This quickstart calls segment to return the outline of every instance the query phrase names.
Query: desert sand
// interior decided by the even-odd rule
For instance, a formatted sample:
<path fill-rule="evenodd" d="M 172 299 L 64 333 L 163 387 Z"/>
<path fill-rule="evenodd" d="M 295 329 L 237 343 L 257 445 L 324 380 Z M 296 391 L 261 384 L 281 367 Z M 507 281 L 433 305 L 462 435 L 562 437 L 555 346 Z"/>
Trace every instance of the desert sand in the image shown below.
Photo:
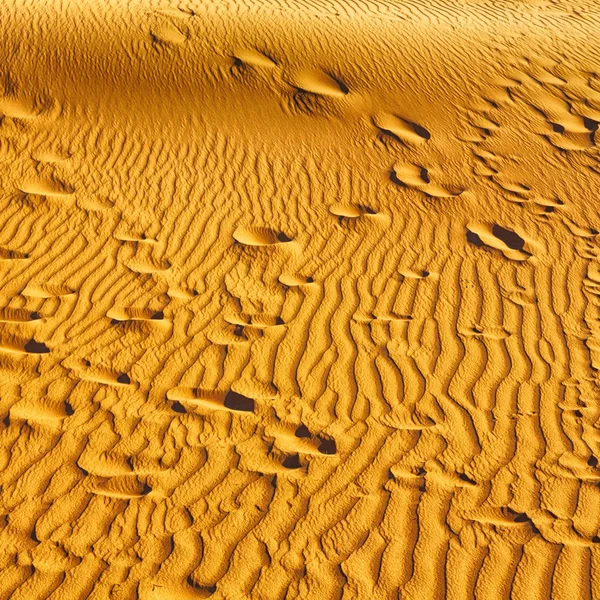
<path fill-rule="evenodd" d="M 210 597 L 215 600 L 590 600 L 600 599 L 600 6 L 591 0 L 181 0 L 2 0 L 0 21 L 0 598 L 14 600 L 184 600 Z"/>

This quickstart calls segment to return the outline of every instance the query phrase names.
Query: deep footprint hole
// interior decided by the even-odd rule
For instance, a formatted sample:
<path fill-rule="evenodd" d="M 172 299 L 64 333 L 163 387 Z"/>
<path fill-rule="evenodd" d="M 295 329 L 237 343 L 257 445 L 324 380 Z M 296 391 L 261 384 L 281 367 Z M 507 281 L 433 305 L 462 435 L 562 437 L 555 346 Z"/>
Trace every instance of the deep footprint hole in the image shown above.
<path fill-rule="evenodd" d="M 492 234 L 506 244 L 510 249 L 517 250 L 522 250 L 525 244 L 525 240 L 515 232 L 511 230 L 505 228 L 499 225 L 494 225 L 492 229 Z"/>
<path fill-rule="evenodd" d="M 49 353 L 50 349 L 46 345 L 45 343 L 35 341 L 33 338 L 27 342 L 24 347 L 25 351 L 29 353 L 38 354 L 42 354 Z"/>
<path fill-rule="evenodd" d="M 121 373 L 117 378 L 117 383 L 124 384 L 128 384 L 132 383 L 130 378 L 126 373 Z"/>
<path fill-rule="evenodd" d="M 286 457 L 286 458 L 282 463 L 283 466 L 288 469 L 297 469 L 301 467 L 300 459 L 298 454 L 296 454 Z"/>
<path fill-rule="evenodd" d="M 337 450 L 335 441 L 331 439 L 322 439 L 317 450 L 321 453 L 327 455 L 332 455 L 336 454 L 336 450 Z"/>
<path fill-rule="evenodd" d="M 468 229 L 466 237 L 467 241 L 467 242 L 478 247 L 483 247 L 484 245 L 483 241 L 481 239 L 478 234 L 469 230 Z"/>
<path fill-rule="evenodd" d="M 291 240 L 293 239 L 285 234 L 286 233 L 281 232 L 277 234 L 277 240 L 280 242 L 285 243 L 293 241 Z"/>
<path fill-rule="evenodd" d="M 299 438 L 310 438 L 311 434 L 309 430 L 306 426 L 302 424 L 297 428 L 295 432 L 295 436 Z"/>
<path fill-rule="evenodd" d="M 232 410 L 247 412 L 253 412 L 255 407 L 255 403 L 254 399 L 250 398 L 238 393 L 233 391 L 229 391 L 226 395 L 224 401 L 224 406 Z"/>
<path fill-rule="evenodd" d="M 183 405 L 180 402 L 176 401 L 171 405 L 172 410 L 177 413 L 179 414 L 183 414 L 187 413 L 187 411 Z"/>

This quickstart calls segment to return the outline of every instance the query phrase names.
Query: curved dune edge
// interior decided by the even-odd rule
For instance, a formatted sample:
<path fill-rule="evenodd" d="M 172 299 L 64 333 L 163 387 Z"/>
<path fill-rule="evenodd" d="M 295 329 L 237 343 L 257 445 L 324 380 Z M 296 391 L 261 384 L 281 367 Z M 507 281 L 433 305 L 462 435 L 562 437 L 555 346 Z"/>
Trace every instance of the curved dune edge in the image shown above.
<path fill-rule="evenodd" d="M 0 9 L 0 600 L 164 600 L 202 598 L 217 600 L 600 600 L 600 42 L 597 1 L 589 0 L 209 0 L 5 1 Z"/>

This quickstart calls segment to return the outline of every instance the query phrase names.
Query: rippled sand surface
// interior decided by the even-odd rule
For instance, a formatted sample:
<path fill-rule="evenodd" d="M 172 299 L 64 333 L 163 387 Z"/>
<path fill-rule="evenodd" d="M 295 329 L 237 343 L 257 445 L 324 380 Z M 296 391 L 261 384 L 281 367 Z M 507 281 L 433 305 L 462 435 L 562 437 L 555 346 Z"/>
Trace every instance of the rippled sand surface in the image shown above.
<path fill-rule="evenodd" d="M 595 600 L 600 594 L 600 6 L 589 0 L 184 0 L 4 0 L 0 6 L 0 600 L 55 600 Z"/>

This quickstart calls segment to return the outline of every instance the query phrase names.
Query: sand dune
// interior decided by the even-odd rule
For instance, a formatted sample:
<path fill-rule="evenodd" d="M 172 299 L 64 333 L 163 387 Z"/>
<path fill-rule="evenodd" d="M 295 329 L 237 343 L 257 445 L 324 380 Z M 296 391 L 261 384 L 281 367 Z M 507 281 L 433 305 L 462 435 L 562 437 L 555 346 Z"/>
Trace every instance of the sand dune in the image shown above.
<path fill-rule="evenodd" d="M 600 243 L 600 8 L 588 0 L 75 0 L 5 0 L 0 11 L 0 599 L 431 600 L 438 599 L 591 600 L 600 598 Z"/>

